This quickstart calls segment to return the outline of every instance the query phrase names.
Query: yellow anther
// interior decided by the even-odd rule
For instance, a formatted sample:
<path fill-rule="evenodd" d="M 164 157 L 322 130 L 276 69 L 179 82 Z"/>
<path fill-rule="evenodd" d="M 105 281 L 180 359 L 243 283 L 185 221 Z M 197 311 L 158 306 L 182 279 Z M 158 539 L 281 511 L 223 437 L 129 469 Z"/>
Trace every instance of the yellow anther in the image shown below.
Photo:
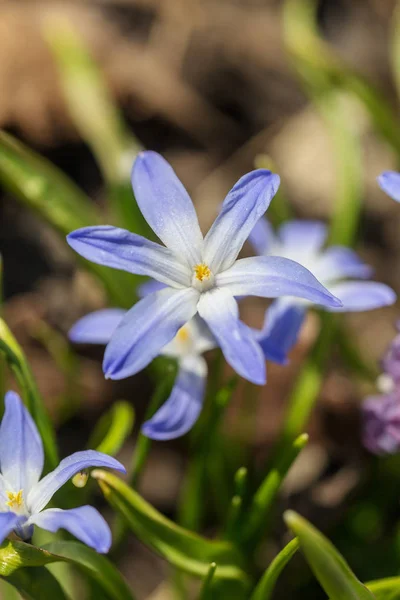
<path fill-rule="evenodd" d="M 197 265 L 194 268 L 195 275 L 198 280 L 202 282 L 204 280 L 208 280 L 211 276 L 211 270 L 206 264 L 202 263 Z"/>
<path fill-rule="evenodd" d="M 23 502 L 23 490 L 21 489 L 16 493 L 10 492 L 6 492 L 9 500 L 9 501 L 5 504 L 11 508 L 19 508 L 22 506 Z"/>
<path fill-rule="evenodd" d="M 178 330 L 177 335 L 178 340 L 183 343 L 187 341 L 189 337 L 189 334 L 188 329 L 185 325 Z"/>

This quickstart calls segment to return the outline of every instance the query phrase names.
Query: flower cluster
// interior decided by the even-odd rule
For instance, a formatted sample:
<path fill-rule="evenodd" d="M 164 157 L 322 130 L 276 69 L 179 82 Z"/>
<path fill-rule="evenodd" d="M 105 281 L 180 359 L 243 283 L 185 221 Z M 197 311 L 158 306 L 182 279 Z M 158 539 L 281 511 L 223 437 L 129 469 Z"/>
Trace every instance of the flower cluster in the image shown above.
<path fill-rule="evenodd" d="M 32 537 L 34 526 L 53 532 L 62 528 L 101 553 L 108 552 L 111 544 L 111 532 L 106 522 L 97 510 L 89 505 L 67 510 L 52 508 L 44 510 L 57 490 L 77 473 L 91 467 L 111 468 L 125 473 L 124 466 L 115 459 L 100 452 L 90 450 L 77 452 L 62 460 L 57 468 L 40 480 L 44 464 L 44 455 L 42 441 L 34 422 L 17 393 L 10 391 L 5 396 L 5 411 L 0 428 L 0 544 L 13 530 L 22 540 L 28 540 Z"/>

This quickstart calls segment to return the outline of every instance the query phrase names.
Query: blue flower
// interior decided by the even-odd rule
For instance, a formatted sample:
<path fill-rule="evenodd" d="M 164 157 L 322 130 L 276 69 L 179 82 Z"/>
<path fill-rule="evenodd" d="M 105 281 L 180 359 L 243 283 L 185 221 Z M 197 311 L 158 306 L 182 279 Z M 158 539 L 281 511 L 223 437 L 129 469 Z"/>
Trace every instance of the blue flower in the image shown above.
<path fill-rule="evenodd" d="M 397 300 L 394 291 L 389 287 L 381 283 L 356 280 L 368 278 L 371 274 L 371 268 L 362 262 L 353 250 L 342 246 L 333 246 L 323 249 L 327 234 L 327 227 L 323 222 L 294 220 L 282 225 L 276 235 L 266 219 L 260 219 L 248 238 L 258 254 L 265 256 L 281 256 L 297 261 L 309 270 L 333 294 L 343 302 L 341 307 L 324 305 L 327 311 L 355 312 L 371 310 L 392 304 Z M 309 304 L 302 300 L 291 298 L 283 298 L 276 301 L 266 313 L 264 327 L 256 336 L 267 358 L 280 363 L 287 363 L 287 354 L 296 341 Z M 347 278 L 357 278 L 348 281 Z"/>
<path fill-rule="evenodd" d="M 143 424 L 142 431 L 149 438 L 160 440 L 167 440 L 182 436 L 192 428 L 202 410 L 207 374 L 207 364 L 202 354 L 207 351 L 215 348 L 217 344 L 208 327 L 200 317 L 196 316 L 181 328 L 173 340 L 160 350 L 160 354 L 176 358 L 178 362 L 178 374 L 170 396 L 163 405 L 150 420 Z M 104 309 L 90 314 L 79 320 L 72 328 L 69 333 L 69 338 L 76 343 L 88 343 L 107 344 L 126 313 L 126 311 L 119 309 Z M 157 282 L 151 281 L 141 286 L 140 292 L 143 297 L 156 286 Z"/>
<path fill-rule="evenodd" d="M 109 226 L 86 227 L 73 232 L 66 238 L 71 247 L 84 257 L 96 263 L 151 277 L 168 286 L 140 300 L 125 315 L 106 348 L 103 365 L 105 377 L 119 379 L 133 375 L 148 365 L 173 338 L 181 327 L 197 314 L 203 318 L 211 330 L 223 352 L 227 361 L 240 375 L 257 384 L 265 384 L 266 377 L 263 353 L 250 328 L 239 320 L 238 306 L 234 296 L 255 295 L 265 297 L 296 296 L 331 307 L 340 306 L 340 302 L 321 285 L 310 272 L 295 262 L 279 257 L 255 257 L 236 260 L 241 248 L 256 223 L 267 209 L 279 186 L 279 177 L 266 170 L 256 170 L 242 177 L 225 198 L 221 211 L 203 240 L 194 207 L 186 191 L 170 166 L 161 156 L 153 152 L 142 152 L 138 157 L 132 170 L 132 183 L 137 203 L 143 215 L 165 247 L 122 229 Z"/>
<path fill-rule="evenodd" d="M 392 171 L 386 171 L 381 174 L 378 178 L 378 183 L 382 190 L 388 195 L 396 201 L 400 203 L 400 173 Z"/>
<path fill-rule="evenodd" d="M 109 550 L 111 543 L 111 532 L 103 517 L 92 506 L 84 506 L 68 510 L 53 508 L 43 510 L 49 502 L 56 491 L 77 473 L 90 467 L 106 467 L 125 472 L 124 467 L 116 460 L 102 453 L 91 450 L 74 453 L 61 461 L 58 467 L 39 481 L 43 469 L 44 457 L 42 441 L 32 418 L 17 393 L 10 391 L 5 395 L 5 411 L 0 427 L 0 463 L 1 467 L 0 484 L 0 536 L 0 543 L 13 531 L 25 541 L 32 537 L 34 524 L 53 533 L 62 527 L 86 544 L 103 553 Z"/>

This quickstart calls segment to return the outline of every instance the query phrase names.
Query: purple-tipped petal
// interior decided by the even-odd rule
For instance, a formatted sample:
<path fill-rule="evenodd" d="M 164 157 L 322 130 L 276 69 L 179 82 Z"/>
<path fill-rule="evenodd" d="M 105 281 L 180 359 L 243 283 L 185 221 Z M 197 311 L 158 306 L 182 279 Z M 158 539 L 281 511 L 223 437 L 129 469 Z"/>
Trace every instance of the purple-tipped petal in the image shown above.
<path fill-rule="evenodd" d="M 28 523 L 54 533 L 61 529 L 65 529 L 85 544 L 94 549 L 100 553 L 108 553 L 112 541 L 110 528 L 102 516 L 95 508 L 86 505 L 81 507 L 68 510 L 54 509 L 49 509 L 31 516 Z"/>
<path fill-rule="evenodd" d="M 326 241 L 327 235 L 327 228 L 326 224 L 320 221 L 295 220 L 284 223 L 280 228 L 278 234 L 280 240 L 286 249 L 297 251 L 302 254 L 313 254 L 318 253 Z"/>
<path fill-rule="evenodd" d="M 87 450 L 74 453 L 61 461 L 58 467 L 47 475 L 30 490 L 27 499 L 27 504 L 29 511 L 33 514 L 41 511 L 48 503 L 56 491 L 77 473 L 80 471 L 93 467 L 110 468 L 125 473 L 126 471 L 123 465 L 115 459 L 107 455 L 97 451 L 91 450 Z"/>
<path fill-rule="evenodd" d="M 150 280 L 138 286 L 137 291 L 139 298 L 143 298 L 150 295 L 151 294 L 165 288 L 166 286 L 165 284 L 155 280 Z"/>
<path fill-rule="evenodd" d="M 129 272 L 134 274 L 150 276 L 168 285 L 179 288 L 190 284 L 192 274 L 190 269 L 173 255 L 171 251 L 164 247 L 126 230 L 110 226 L 94 226 L 75 230 L 67 236 L 67 242 L 77 253 L 94 263 Z"/>
<path fill-rule="evenodd" d="M 400 202 L 400 173 L 392 171 L 386 171 L 381 174 L 377 179 L 379 185 L 383 191 L 393 199 L 398 202 Z"/>
<path fill-rule="evenodd" d="M 11 491 L 16 493 L 22 489 L 26 494 L 38 481 L 42 472 L 44 460 L 43 445 L 35 423 L 16 392 L 10 391 L 5 395 L 5 411 L 0 428 L 0 464 L 3 477 L 11 487 Z"/>
<path fill-rule="evenodd" d="M 7 536 L 16 528 L 21 520 L 21 516 L 15 514 L 11 512 L 0 512 L 0 545 L 4 541 Z"/>
<path fill-rule="evenodd" d="M 219 344 L 227 361 L 238 374 L 252 382 L 261 385 L 265 384 L 266 378 L 265 361 L 260 345 L 254 340 L 254 335 L 250 328 L 240 321 L 237 302 L 228 290 L 216 288 L 201 295 L 198 306 L 199 314 L 207 323 Z"/>
<path fill-rule="evenodd" d="M 276 241 L 276 237 L 272 227 L 268 220 L 264 217 L 261 217 L 257 222 L 253 228 L 249 235 L 248 240 L 252 245 L 255 251 L 259 255 L 267 255 L 270 250 L 271 246 L 273 246 Z"/>
<path fill-rule="evenodd" d="M 188 264 L 191 268 L 195 265 L 202 262 L 203 237 L 199 225 L 195 209 L 189 195 L 171 167 L 163 157 L 155 152 L 147 151 L 139 154 L 134 164 L 132 172 L 132 184 L 138 206 L 147 222 L 163 243 L 184 263 Z"/>
<path fill-rule="evenodd" d="M 306 313 L 306 307 L 286 300 L 281 301 L 277 300 L 267 309 L 263 329 L 256 333 L 256 338 L 260 345 L 264 353 L 265 358 L 273 361 L 279 364 L 287 364 L 288 360 L 287 355 L 297 341 Z"/>
<path fill-rule="evenodd" d="M 113 308 L 96 311 L 85 316 L 76 322 L 70 330 L 68 335 L 70 340 L 75 343 L 94 344 L 108 344 L 113 334 L 127 311 L 121 309 Z"/>
<path fill-rule="evenodd" d="M 324 306 L 332 307 L 341 306 L 341 302 L 330 293 L 312 274 L 309 270 L 294 261 L 285 258 L 273 256 L 266 257 L 262 256 L 246 258 L 236 261 L 234 265 L 226 271 L 217 275 L 216 280 L 216 285 L 229 290 L 233 296 L 243 296 L 252 295 L 271 298 L 283 296 L 290 296 L 299 297 Z"/>
<path fill-rule="evenodd" d="M 214 273 L 227 269 L 233 264 L 246 240 L 256 224 L 265 212 L 278 189 L 280 180 L 278 175 L 272 174 L 269 170 L 259 169 L 245 175 L 235 185 L 224 200 L 221 211 L 206 236 L 204 242 L 204 261 Z"/>
<path fill-rule="evenodd" d="M 319 278 L 325 282 L 337 280 L 352 277 L 363 279 L 368 278 L 372 275 L 373 269 L 368 265 L 364 263 L 354 251 L 349 248 L 341 246 L 332 246 L 322 253 L 316 262 L 316 267 L 313 273 Z"/>
<path fill-rule="evenodd" d="M 170 288 L 166 288 L 139 301 L 126 315 L 112 337 L 106 349 L 103 364 L 103 368 L 106 378 L 121 379 L 134 374 L 141 370 L 146 366 L 159 354 L 161 349 L 173 339 L 180 327 L 184 325 L 196 312 L 199 293 L 191 287 L 184 290 L 174 290 Z"/>
<path fill-rule="evenodd" d="M 330 290 L 342 301 L 343 306 L 338 308 L 329 308 L 328 310 L 336 312 L 358 312 L 371 310 L 391 305 L 396 301 L 396 294 L 390 287 L 382 283 L 366 281 L 345 281 L 330 286 Z"/>
<path fill-rule="evenodd" d="M 207 367 L 205 361 L 202 357 L 197 356 L 195 357 L 189 357 L 183 360 L 170 396 L 163 405 L 155 414 L 152 418 L 144 423 L 142 427 L 142 433 L 149 438 L 159 440 L 168 440 L 177 438 L 187 433 L 193 426 L 199 417 L 203 403 L 206 380 Z"/>

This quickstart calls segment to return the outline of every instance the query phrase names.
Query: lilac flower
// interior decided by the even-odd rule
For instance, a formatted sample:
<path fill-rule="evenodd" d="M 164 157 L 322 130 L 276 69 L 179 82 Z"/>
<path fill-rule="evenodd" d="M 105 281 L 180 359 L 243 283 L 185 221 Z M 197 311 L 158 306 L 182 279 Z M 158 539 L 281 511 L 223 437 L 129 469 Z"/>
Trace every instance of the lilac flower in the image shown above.
<path fill-rule="evenodd" d="M 174 337 L 180 328 L 197 314 L 205 320 L 221 348 L 227 361 L 239 374 L 255 383 L 263 384 L 266 378 L 264 356 L 250 329 L 239 320 L 238 307 L 234 296 L 258 295 L 264 297 L 296 296 L 331 307 L 340 306 L 340 302 L 335 298 L 302 266 L 285 258 L 261 256 L 236 260 L 241 248 L 256 223 L 267 209 L 279 186 L 279 177 L 266 170 L 256 170 L 242 177 L 225 198 L 221 211 L 204 239 L 201 232 L 194 207 L 186 191 L 170 166 L 161 156 L 153 152 L 142 152 L 138 157 L 132 170 L 132 183 L 137 203 L 144 217 L 165 246 L 153 242 L 125 230 L 109 226 L 88 227 L 72 232 L 67 239 L 71 247 L 84 257 L 96 263 L 151 277 L 167 286 L 141 300 L 127 312 L 114 333 L 106 349 L 103 366 L 106 377 L 116 379 L 128 377 L 143 369 Z"/>
<path fill-rule="evenodd" d="M 42 442 L 35 424 L 31 416 L 16 393 L 11 391 L 5 395 L 5 411 L 0 428 L 0 463 L 1 467 L 0 486 L 0 543 L 13 531 L 21 538 L 27 540 L 32 537 L 34 524 L 53 533 L 62 527 L 86 544 L 102 553 L 108 552 L 111 542 L 111 531 L 103 518 L 92 506 L 84 506 L 68 510 L 53 508 L 43 510 L 57 490 L 78 472 L 93 466 L 112 468 L 125 473 L 124 467 L 116 460 L 102 453 L 91 450 L 74 453 L 61 461 L 58 467 L 39 481 L 43 469 L 44 457 Z"/>
<path fill-rule="evenodd" d="M 333 294 L 342 301 L 342 307 L 325 305 L 324 309 L 329 311 L 354 312 L 370 310 L 393 304 L 397 298 L 394 291 L 389 287 L 381 283 L 356 280 L 368 278 L 371 274 L 371 268 L 362 262 L 353 250 L 342 246 L 333 246 L 323 249 L 327 234 L 327 228 L 324 223 L 316 221 L 290 221 L 281 226 L 276 235 L 266 219 L 260 219 L 249 236 L 250 241 L 258 254 L 269 257 L 278 256 L 297 261 L 305 267 Z M 296 341 L 310 303 L 294 298 L 281 298 L 275 302 L 267 312 L 262 333 L 257 335 L 266 357 L 280 363 L 287 363 L 287 353 Z"/>
<path fill-rule="evenodd" d="M 398 333 L 395 337 L 388 349 L 382 360 L 382 366 L 384 373 L 383 377 L 386 377 L 386 388 L 391 392 L 396 386 L 400 386 L 400 333 Z M 396 326 L 398 331 L 400 332 L 400 323 L 399 321 Z"/>
<path fill-rule="evenodd" d="M 362 419 L 363 441 L 364 446 L 373 453 L 378 454 L 392 454 L 400 451 L 400 398 L 398 393 L 368 397 L 364 402 L 362 408 Z"/>
<path fill-rule="evenodd" d="M 149 438 L 160 440 L 167 440 L 182 436 L 192 428 L 202 410 L 207 374 L 207 363 L 201 354 L 216 347 L 216 342 L 206 324 L 200 317 L 196 316 L 185 325 L 180 328 L 174 339 L 161 349 L 160 354 L 176 358 L 178 362 L 178 374 L 170 396 L 163 405 L 150 420 L 143 424 L 142 431 Z M 119 309 L 105 309 L 89 314 L 78 321 L 69 332 L 70 340 L 76 343 L 96 343 L 107 344 L 126 313 L 127 312 Z M 150 282 L 141 286 L 140 292 L 143 297 L 158 282 Z"/>
<path fill-rule="evenodd" d="M 382 190 L 388 195 L 396 201 L 400 203 L 400 173 L 392 171 L 386 171 L 381 174 L 378 178 L 378 183 Z"/>

